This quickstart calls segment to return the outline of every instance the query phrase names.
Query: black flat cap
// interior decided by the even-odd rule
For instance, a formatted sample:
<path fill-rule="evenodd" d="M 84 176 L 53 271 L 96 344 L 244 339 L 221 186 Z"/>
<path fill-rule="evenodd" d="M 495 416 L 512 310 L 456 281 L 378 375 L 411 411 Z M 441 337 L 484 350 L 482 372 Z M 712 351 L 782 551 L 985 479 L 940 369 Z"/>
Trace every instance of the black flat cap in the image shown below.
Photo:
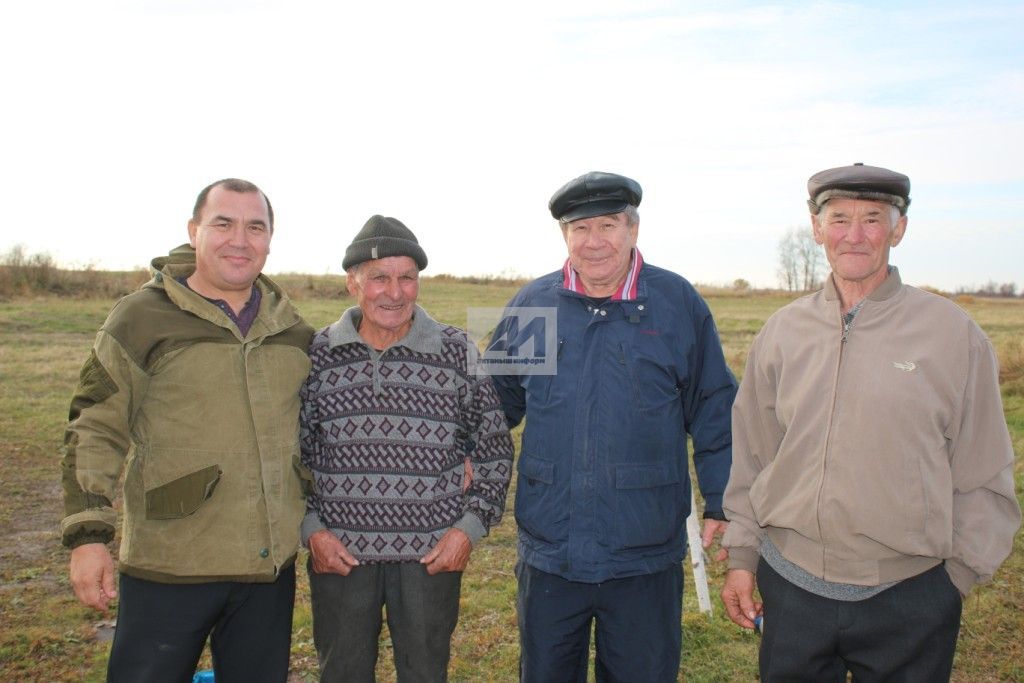
<path fill-rule="evenodd" d="M 367 221 L 346 250 L 343 266 L 345 270 L 366 261 L 395 256 L 408 256 L 414 260 L 419 270 L 423 270 L 427 264 L 427 257 L 414 234 L 397 218 L 374 215 Z"/>
<path fill-rule="evenodd" d="M 858 162 L 853 165 L 825 170 L 814 174 L 808 181 L 808 205 L 812 213 L 817 215 L 825 202 L 834 197 L 865 199 L 890 203 L 900 210 L 901 215 L 905 215 L 910 203 L 910 179 L 905 175 L 880 167 L 868 166 Z"/>
<path fill-rule="evenodd" d="M 593 171 L 580 176 L 563 185 L 549 200 L 549 209 L 553 217 L 563 223 L 585 218 L 618 213 L 625 210 L 627 206 L 639 206 L 642 196 L 642 189 L 637 182 L 627 177 L 612 173 Z"/>

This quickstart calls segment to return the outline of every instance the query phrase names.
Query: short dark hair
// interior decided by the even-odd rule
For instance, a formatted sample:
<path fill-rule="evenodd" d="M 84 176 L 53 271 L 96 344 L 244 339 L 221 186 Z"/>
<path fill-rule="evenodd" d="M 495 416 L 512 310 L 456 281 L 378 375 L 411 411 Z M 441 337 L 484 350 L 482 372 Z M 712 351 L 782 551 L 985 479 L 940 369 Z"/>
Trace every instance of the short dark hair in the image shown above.
<path fill-rule="evenodd" d="M 241 193 L 259 193 L 263 198 L 267 205 L 269 221 L 269 228 L 273 232 L 274 220 L 274 213 L 270 200 L 262 190 L 254 184 L 245 180 L 234 178 L 227 178 L 215 182 L 209 185 L 202 190 L 197 197 L 192 214 L 192 220 L 197 223 L 200 221 L 201 212 L 206 202 L 208 195 L 215 187 L 222 186 L 229 191 Z"/>

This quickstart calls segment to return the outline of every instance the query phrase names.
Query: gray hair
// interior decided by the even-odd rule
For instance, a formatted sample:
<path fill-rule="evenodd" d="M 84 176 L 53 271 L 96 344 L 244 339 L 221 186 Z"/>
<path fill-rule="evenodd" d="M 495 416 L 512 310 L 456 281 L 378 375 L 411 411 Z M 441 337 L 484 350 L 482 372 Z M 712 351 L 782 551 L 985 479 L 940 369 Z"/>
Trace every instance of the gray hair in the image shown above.
<path fill-rule="evenodd" d="M 357 279 L 362 269 L 362 267 L 366 262 L 364 261 L 353 265 L 349 268 L 345 270 L 346 276 L 348 278 Z"/>
<path fill-rule="evenodd" d="M 891 232 L 895 228 L 902 214 L 899 208 L 891 203 L 880 200 L 869 200 L 872 201 L 879 201 L 886 204 L 889 209 L 889 221 L 890 219 L 889 229 Z M 828 204 L 831 200 L 831 198 L 819 205 L 819 209 L 817 214 L 812 214 L 813 218 L 820 223 L 822 217 L 825 213 Z"/>

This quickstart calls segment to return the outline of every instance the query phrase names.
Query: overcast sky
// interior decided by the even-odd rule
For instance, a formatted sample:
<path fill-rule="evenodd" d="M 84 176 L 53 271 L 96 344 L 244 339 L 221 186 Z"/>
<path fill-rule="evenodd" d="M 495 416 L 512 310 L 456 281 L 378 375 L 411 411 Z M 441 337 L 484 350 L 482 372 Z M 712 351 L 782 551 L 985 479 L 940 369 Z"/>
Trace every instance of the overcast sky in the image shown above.
<path fill-rule="evenodd" d="M 0 13 L 0 190 L 5 208 L 0 253 L 17 244 L 53 255 L 62 265 L 120 269 L 142 266 L 186 239 L 186 224 L 196 192 L 209 182 L 228 175 L 253 180 L 272 198 L 278 223 L 267 271 L 338 272 L 345 248 L 370 214 L 397 216 L 417 234 L 431 261 L 425 273 L 539 275 L 559 267 L 566 253 L 546 201 L 563 182 L 592 169 L 629 174 L 644 186 L 639 243 L 646 259 L 704 284 L 725 284 L 742 277 L 759 287 L 776 285 L 776 243 L 788 228 L 807 225 L 806 179 L 817 170 L 861 161 L 909 174 L 913 199 L 907 236 L 892 256 L 907 282 L 950 288 L 993 281 L 1024 281 L 1024 3 L 702 2 L 520 0 L 516 2 L 320 2 L 308 0 L 40 0 L 5 4 Z"/>

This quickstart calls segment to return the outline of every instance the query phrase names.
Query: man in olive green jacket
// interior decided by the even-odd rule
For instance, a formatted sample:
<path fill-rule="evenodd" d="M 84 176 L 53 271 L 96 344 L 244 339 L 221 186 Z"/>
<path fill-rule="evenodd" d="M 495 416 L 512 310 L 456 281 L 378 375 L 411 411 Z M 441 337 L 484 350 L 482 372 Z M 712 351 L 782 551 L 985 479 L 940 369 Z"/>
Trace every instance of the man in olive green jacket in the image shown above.
<path fill-rule="evenodd" d="M 71 549 L 70 575 L 76 595 L 84 604 L 104 611 L 115 596 L 113 562 L 106 544 L 113 540 L 116 516 L 113 504 L 124 467 L 118 621 L 108 667 L 108 680 L 175 681 L 189 680 L 209 634 L 217 680 L 285 681 L 287 674 L 299 525 L 304 512 L 304 487 L 298 447 L 298 391 L 309 370 L 307 351 L 312 332 L 277 285 L 261 274 L 273 232 L 273 212 L 268 199 L 254 184 L 229 178 L 202 190 L 188 225 L 190 242 L 153 261 L 154 279 L 116 305 L 98 333 L 72 402 L 63 463 L 65 516 L 61 524 L 63 543 Z"/>

